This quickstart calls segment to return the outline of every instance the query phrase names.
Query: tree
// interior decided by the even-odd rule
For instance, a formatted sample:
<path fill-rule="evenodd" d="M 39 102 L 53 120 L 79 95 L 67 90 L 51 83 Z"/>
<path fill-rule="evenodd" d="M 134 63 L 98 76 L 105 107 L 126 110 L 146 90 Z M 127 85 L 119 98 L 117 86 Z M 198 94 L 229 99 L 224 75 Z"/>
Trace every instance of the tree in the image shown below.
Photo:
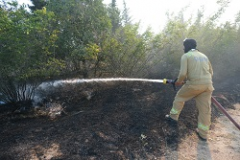
<path fill-rule="evenodd" d="M 33 13 L 34 11 L 39 9 L 40 10 L 47 5 L 47 1 L 45 0 L 31 0 L 31 1 L 33 5 L 34 6 L 29 6 L 29 7 L 32 11 Z"/>
<path fill-rule="evenodd" d="M 115 33 L 115 35 L 108 38 L 104 41 L 104 47 L 102 52 L 103 52 L 106 60 L 105 63 L 105 71 L 107 71 L 109 75 L 120 76 L 128 76 L 132 77 L 137 76 L 141 76 L 146 75 L 147 70 L 149 66 L 148 67 L 148 63 L 150 60 L 148 54 L 147 54 L 149 50 L 148 39 L 149 39 L 151 35 L 147 32 L 142 35 L 138 34 L 138 31 L 139 25 L 137 24 L 133 25 L 127 25 L 122 28 L 119 28 Z"/>
<path fill-rule="evenodd" d="M 123 0 L 123 4 L 124 8 L 123 13 L 123 21 L 124 25 L 127 25 L 131 24 L 131 18 L 129 14 L 129 8 L 128 10 L 127 5 L 125 1 L 126 0 Z"/>
<path fill-rule="evenodd" d="M 57 44 L 62 47 L 56 48 L 57 55 L 56 56 L 66 61 L 66 64 L 70 72 L 74 73 L 75 76 L 82 75 L 86 78 L 90 76 L 90 71 L 94 65 L 96 60 L 95 58 L 89 59 L 91 53 L 86 50 L 92 44 L 100 46 L 102 39 L 109 31 L 110 26 L 110 21 L 107 15 L 107 11 L 102 2 L 100 1 L 88 0 L 90 1 L 80 0 L 63 0 L 59 2 L 58 0 L 54 0 L 49 3 L 48 8 L 50 10 L 58 13 L 56 18 L 57 22 L 56 26 L 60 29 L 59 38 Z"/>
<path fill-rule="evenodd" d="M 48 28 L 52 21 L 54 21 L 54 16 L 52 12 L 47 12 L 45 7 L 41 10 L 37 10 L 34 14 L 30 14 L 22 5 L 20 8 L 16 8 L 13 10 L 8 10 L 4 9 L 0 11 L 1 15 L 0 25 L 1 29 L 1 33 L 0 40 L 1 44 L 0 57 L 0 76 L 1 82 L 0 87 L 1 99 L 6 102 L 13 103 L 21 101 L 30 101 L 33 95 L 33 91 L 36 87 L 35 83 L 40 83 L 44 80 L 50 77 L 58 74 L 64 67 L 62 62 L 54 58 L 54 52 L 55 42 L 57 38 L 56 31 Z"/>
<path fill-rule="evenodd" d="M 115 32 L 121 25 L 122 20 L 121 17 L 119 9 L 118 9 L 116 4 L 116 0 L 112 0 L 111 7 L 108 8 L 108 13 L 111 20 L 112 28 L 112 33 L 114 34 Z"/>

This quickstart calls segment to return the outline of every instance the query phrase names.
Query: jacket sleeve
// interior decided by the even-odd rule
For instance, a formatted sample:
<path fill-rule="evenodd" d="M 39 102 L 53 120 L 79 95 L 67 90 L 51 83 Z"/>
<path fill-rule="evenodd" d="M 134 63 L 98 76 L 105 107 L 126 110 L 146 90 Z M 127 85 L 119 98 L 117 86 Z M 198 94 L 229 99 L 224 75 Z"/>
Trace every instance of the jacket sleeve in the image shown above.
<path fill-rule="evenodd" d="M 213 71 L 212 66 L 209 60 L 209 71 L 212 76 L 213 76 Z"/>
<path fill-rule="evenodd" d="M 184 55 L 181 57 L 180 68 L 180 72 L 179 73 L 177 82 L 180 82 L 184 81 L 187 75 L 187 64 L 188 66 L 187 61 L 187 57 L 188 56 Z"/>

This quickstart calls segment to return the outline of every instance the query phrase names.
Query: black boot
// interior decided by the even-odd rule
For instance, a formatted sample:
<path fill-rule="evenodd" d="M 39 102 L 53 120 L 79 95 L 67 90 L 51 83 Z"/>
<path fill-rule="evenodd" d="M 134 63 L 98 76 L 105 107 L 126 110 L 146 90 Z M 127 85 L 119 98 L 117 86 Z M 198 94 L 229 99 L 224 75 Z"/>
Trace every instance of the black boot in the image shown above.
<path fill-rule="evenodd" d="M 207 139 L 202 137 L 199 132 L 197 128 L 196 131 L 195 129 L 196 133 L 201 141 L 207 141 Z"/>
<path fill-rule="evenodd" d="M 165 118 L 169 125 L 172 126 L 177 126 L 177 121 L 171 118 L 170 115 L 166 115 Z"/>

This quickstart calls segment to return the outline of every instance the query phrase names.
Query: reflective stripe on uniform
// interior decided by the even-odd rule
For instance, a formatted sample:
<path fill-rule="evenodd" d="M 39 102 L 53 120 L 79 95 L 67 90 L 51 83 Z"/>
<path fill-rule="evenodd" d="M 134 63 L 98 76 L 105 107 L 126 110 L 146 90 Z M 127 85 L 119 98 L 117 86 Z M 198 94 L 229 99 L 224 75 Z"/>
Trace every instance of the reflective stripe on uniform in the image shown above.
<path fill-rule="evenodd" d="M 179 113 L 178 110 L 177 110 L 173 108 L 172 108 L 170 112 L 170 114 L 178 114 Z"/>
<path fill-rule="evenodd" d="M 208 131 L 209 129 L 209 127 L 202 124 L 203 123 L 198 123 L 198 128 L 204 130 L 204 131 Z"/>

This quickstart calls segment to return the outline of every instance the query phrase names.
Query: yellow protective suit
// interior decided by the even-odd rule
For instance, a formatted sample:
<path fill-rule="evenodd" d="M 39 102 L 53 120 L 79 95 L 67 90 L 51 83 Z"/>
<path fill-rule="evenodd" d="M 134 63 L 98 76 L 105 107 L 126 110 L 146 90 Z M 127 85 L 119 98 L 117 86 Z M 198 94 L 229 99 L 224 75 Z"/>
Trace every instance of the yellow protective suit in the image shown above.
<path fill-rule="evenodd" d="M 178 78 L 178 82 L 183 82 L 186 78 L 186 82 L 178 92 L 174 99 L 173 106 L 170 112 L 170 117 L 175 120 L 178 120 L 180 114 L 183 108 L 185 102 L 193 98 L 196 100 L 196 105 L 199 112 L 198 119 L 198 128 L 200 136 L 207 139 L 207 135 L 211 122 L 211 96 L 214 89 L 212 85 L 212 78 L 213 72 L 211 64 L 207 56 L 197 50 L 193 49 L 181 56 L 181 65 L 179 74 Z"/>

